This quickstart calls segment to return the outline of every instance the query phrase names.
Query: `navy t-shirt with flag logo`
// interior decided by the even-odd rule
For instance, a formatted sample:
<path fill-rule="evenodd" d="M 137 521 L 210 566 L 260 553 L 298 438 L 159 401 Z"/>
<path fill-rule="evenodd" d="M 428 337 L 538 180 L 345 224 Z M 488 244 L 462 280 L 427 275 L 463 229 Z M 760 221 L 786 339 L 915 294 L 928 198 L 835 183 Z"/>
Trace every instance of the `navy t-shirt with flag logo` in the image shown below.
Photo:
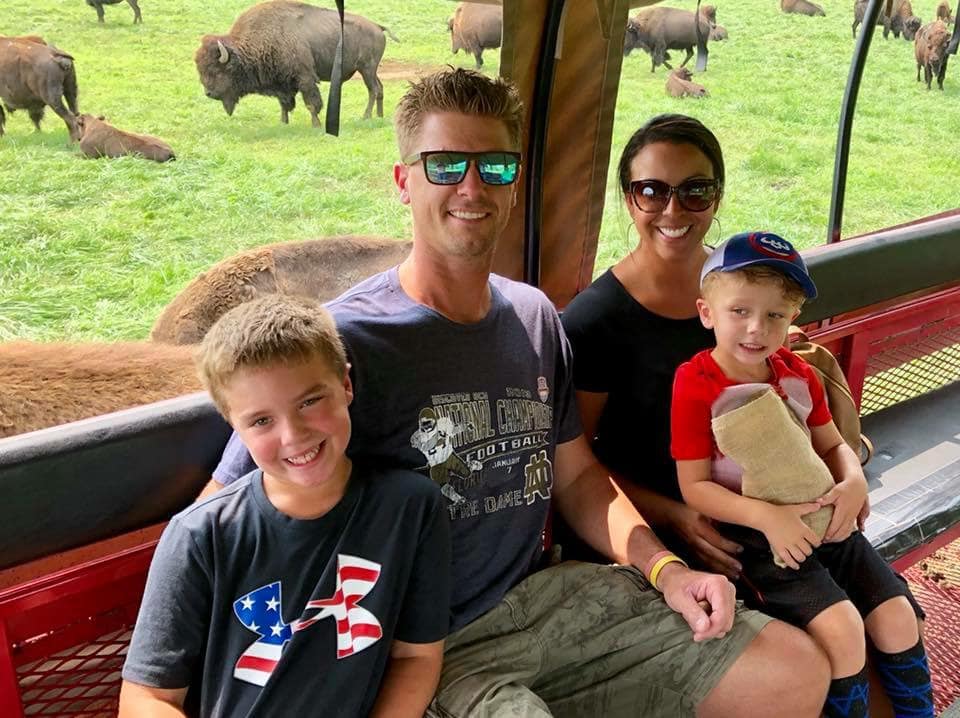
<path fill-rule="evenodd" d="M 125 680 L 157 688 L 189 688 L 186 707 L 189 716 L 364 716 L 370 711 L 379 689 L 393 640 L 424 644 L 445 638 L 449 625 L 449 522 L 439 488 L 425 477 L 406 471 L 369 471 L 355 465 L 345 495 L 331 511 L 316 520 L 298 520 L 281 513 L 267 500 L 259 470 L 172 518 L 157 548 L 123 673 Z"/>

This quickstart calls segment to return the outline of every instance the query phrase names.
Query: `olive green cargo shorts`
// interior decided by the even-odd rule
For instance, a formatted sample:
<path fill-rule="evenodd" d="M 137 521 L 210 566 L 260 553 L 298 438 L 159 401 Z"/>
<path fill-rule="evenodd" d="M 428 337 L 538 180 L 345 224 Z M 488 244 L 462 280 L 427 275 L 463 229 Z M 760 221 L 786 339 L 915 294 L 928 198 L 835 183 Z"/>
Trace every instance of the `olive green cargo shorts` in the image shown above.
<path fill-rule="evenodd" d="M 694 715 L 695 706 L 707 695 L 770 618 L 739 605 L 734 627 L 725 637 L 696 644 L 684 619 L 671 610 L 638 570 L 631 567 L 568 562 L 534 574 L 510 591 L 496 607 L 447 638 L 440 688 L 426 715 L 443 718 L 470 716 L 645 717 Z"/>

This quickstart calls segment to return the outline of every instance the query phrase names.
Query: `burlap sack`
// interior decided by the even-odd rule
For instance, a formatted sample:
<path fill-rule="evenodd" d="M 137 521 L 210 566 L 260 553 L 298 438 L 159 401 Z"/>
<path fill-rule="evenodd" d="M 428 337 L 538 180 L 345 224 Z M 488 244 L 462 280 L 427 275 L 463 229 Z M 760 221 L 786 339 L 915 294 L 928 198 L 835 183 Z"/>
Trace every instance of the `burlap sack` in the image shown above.
<path fill-rule="evenodd" d="M 810 438 L 793 413 L 771 387 L 767 387 L 741 405 L 713 418 L 712 428 L 719 449 L 742 468 L 742 495 L 780 505 L 809 502 L 828 492 L 835 484 L 827 466 L 814 450 Z M 822 539 L 832 517 L 834 506 L 826 506 L 802 518 Z M 785 565 L 775 553 L 774 560 L 779 567 Z"/>

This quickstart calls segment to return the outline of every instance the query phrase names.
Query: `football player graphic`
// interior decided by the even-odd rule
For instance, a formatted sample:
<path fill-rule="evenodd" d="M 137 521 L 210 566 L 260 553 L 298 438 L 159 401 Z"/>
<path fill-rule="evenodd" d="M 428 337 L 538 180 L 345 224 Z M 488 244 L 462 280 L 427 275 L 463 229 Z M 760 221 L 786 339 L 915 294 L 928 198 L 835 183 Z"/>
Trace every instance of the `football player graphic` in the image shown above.
<path fill-rule="evenodd" d="M 482 463 L 475 460 L 465 462 L 455 453 L 452 440 L 455 435 L 464 430 L 463 426 L 455 427 L 451 419 L 445 416 L 438 417 L 435 409 L 428 407 L 420 411 L 417 430 L 411 435 L 410 442 L 412 446 L 420 451 L 426 458 L 430 476 L 441 488 L 441 493 L 455 504 L 465 501 L 464 497 L 457 492 L 451 482 L 454 477 L 469 478 L 473 471 L 482 470 Z"/>

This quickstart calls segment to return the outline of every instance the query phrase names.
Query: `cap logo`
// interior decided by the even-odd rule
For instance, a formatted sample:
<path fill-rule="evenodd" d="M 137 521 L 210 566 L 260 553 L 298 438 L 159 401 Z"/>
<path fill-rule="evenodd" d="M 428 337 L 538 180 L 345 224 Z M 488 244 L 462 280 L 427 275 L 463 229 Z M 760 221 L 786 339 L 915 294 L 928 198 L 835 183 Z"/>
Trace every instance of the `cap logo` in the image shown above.
<path fill-rule="evenodd" d="M 764 233 L 754 233 L 749 236 L 750 245 L 759 252 L 780 259 L 792 260 L 797 255 L 796 251 L 789 242 L 775 235 Z"/>

